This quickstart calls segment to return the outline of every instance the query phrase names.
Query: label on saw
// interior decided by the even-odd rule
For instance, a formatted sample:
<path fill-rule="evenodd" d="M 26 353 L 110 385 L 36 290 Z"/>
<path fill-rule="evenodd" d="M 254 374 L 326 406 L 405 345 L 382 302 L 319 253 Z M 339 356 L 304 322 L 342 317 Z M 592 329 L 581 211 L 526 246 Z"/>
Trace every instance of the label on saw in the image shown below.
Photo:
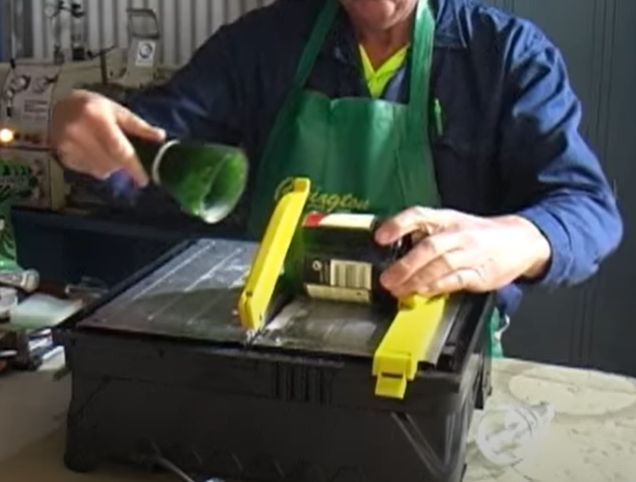
<path fill-rule="evenodd" d="M 325 300 L 340 301 L 357 303 L 370 304 L 371 302 L 371 292 L 365 290 L 326 286 L 322 285 L 305 284 L 305 286 L 307 293 L 311 298 Z"/>
<path fill-rule="evenodd" d="M 370 303 L 371 299 L 373 267 L 370 263 L 356 261 L 333 259 L 316 256 L 312 256 L 305 259 L 304 273 L 305 287 L 309 296 L 316 298 Z"/>

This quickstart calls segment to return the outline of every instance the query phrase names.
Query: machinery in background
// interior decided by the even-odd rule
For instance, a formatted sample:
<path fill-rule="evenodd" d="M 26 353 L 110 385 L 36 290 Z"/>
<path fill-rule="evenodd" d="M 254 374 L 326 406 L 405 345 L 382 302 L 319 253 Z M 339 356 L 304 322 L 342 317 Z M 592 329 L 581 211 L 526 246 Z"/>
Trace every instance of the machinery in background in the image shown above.
<path fill-rule="evenodd" d="M 69 57 L 74 61 L 79 61 L 86 60 L 88 53 L 86 43 L 86 33 L 85 22 L 86 14 L 81 0 L 71 0 L 69 3 L 64 0 L 55 0 L 45 5 L 45 17 L 49 19 L 53 35 L 53 56 L 55 64 L 60 64 L 64 63 L 67 55 L 64 51 L 63 44 L 64 31 L 67 30 L 70 34 L 70 53 Z"/>
<path fill-rule="evenodd" d="M 161 36 L 157 17 L 151 9 L 137 9 L 129 11 L 128 29 L 130 44 L 127 53 L 127 62 L 125 72 L 119 83 L 129 88 L 142 87 L 151 84 L 157 80 L 158 62 L 158 51 L 160 44 Z"/>
<path fill-rule="evenodd" d="M 161 38 L 158 21 L 154 11 L 147 9 L 128 9 L 129 49 L 109 48 L 93 54 L 87 49 L 83 33 L 85 29 L 85 17 L 80 3 L 59 1 L 47 15 L 52 21 L 55 40 L 54 59 L 50 62 L 27 59 L 13 60 L 0 66 L 0 158 L 20 163 L 28 166 L 37 182 L 29 197 L 19 202 L 21 206 L 50 210 L 59 210 L 64 207 L 69 189 L 62 169 L 51 154 L 49 134 L 51 113 L 55 102 L 76 88 L 94 90 L 119 100 L 129 91 L 160 81 L 167 77 L 159 75 L 158 52 Z M 66 10 L 71 17 L 68 27 L 70 34 L 70 55 L 64 52 L 61 41 L 65 23 L 60 19 Z"/>
<path fill-rule="evenodd" d="M 56 101 L 74 89 L 81 88 L 99 92 L 119 100 L 128 92 L 167 78 L 171 72 L 162 74 L 158 66 L 158 51 L 161 38 L 155 13 L 147 9 L 129 9 L 128 14 L 130 46 L 126 49 L 109 48 L 92 54 L 87 47 L 85 37 L 85 15 L 80 1 L 56 1 L 44 12 L 50 20 L 53 33 L 53 57 L 51 61 L 13 58 L 9 63 L 0 64 L 0 372 L 6 369 L 37 369 L 46 358 L 60 350 L 52 342 L 48 316 L 66 310 L 76 311 L 82 306 L 77 300 L 79 291 L 86 294 L 85 287 L 71 287 L 62 299 L 34 292 L 39 279 L 35 271 L 21 268 L 17 263 L 16 246 L 11 223 L 11 206 L 18 206 L 49 210 L 60 210 L 66 206 L 70 186 L 63 170 L 51 154 L 49 133 L 52 109 Z M 65 29 L 69 31 L 68 42 L 63 41 Z"/>

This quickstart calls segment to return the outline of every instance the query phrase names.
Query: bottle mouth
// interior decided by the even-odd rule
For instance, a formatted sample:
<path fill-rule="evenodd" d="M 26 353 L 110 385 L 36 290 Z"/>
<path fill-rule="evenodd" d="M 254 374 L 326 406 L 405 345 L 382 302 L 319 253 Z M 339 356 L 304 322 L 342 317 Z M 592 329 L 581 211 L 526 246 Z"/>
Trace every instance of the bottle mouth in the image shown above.
<path fill-rule="evenodd" d="M 220 163 L 216 175 L 210 177 L 207 192 L 203 194 L 201 203 L 199 216 L 207 223 L 217 223 L 229 215 L 234 209 L 238 203 L 244 192 L 247 181 L 247 176 L 248 166 L 246 158 L 240 151 L 227 153 Z"/>
<path fill-rule="evenodd" d="M 232 212 L 242 197 L 247 183 L 248 171 L 248 161 L 243 151 L 235 147 L 217 144 L 199 144 L 180 142 L 173 142 L 164 152 L 158 168 L 161 173 L 161 185 L 169 191 L 185 213 L 199 218 L 205 222 L 211 224 L 220 222 Z M 170 182 L 163 173 L 165 160 L 172 157 L 170 151 L 176 150 L 178 165 L 170 166 Z"/>

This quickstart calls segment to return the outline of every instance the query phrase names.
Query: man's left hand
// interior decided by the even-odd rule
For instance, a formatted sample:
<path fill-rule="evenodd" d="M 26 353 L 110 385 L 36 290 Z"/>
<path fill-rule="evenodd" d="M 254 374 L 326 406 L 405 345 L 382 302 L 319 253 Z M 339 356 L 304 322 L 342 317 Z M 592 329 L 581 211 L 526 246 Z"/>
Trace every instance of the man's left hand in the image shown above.
<path fill-rule="evenodd" d="M 541 276 L 547 267 L 551 257 L 551 245 L 534 224 L 522 217 L 513 215 L 488 218 L 475 216 L 451 210 L 414 207 L 405 211 L 383 224 L 376 233 L 376 241 L 383 245 L 388 245 L 408 235 L 416 241 L 412 250 L 383 273 L 381 282 L 396 298 L 412 294 L 431 296 L 461 291 L 486 292 L 497 290 L 521 278 L 531 279 Z"/>

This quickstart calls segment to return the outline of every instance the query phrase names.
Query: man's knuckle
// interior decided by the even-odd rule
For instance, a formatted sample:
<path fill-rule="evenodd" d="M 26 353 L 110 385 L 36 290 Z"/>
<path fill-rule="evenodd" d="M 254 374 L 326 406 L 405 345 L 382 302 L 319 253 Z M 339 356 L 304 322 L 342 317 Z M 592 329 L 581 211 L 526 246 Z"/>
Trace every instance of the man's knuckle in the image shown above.
<path fill-rule="evenodd" d="M 70 147 L 71 141 L 76 142 L 81 140 L 81 134 L 82 128 L 81 124 L 76 122 L 72 122 L 62 127 L 56 134 L 55 139 L 59 146 L 64 145 L 67 149 Z"/>
<path fill-rule="evenodd" d="M 81 112 L 86 116 L 90 118 L 100 118 L 104 113 L 104 106 L 101 102 L 91 99 L 86 99 L 81 101 Z"/>
<path fill-rule="evenodd" d="M 411 270 L 419 269 L 426 261 L 430 256 L 428 255 L 429 251 L 430 251 L 425 243 L 421 242 L 417 244 L 417 245 L 407 256 L 403 258 L 406 267 Z"/>
<path fill-rule="evenodd" d="M 110 160 L 115 160 L 120 161 L 126 157 L 126 153 L 120 143 L 116 142 L 109 142 L 108 147 L 108 152 Z"/>
<path fill-rule="evenodd" d="M 134 155 L 134 151 L 128 144 L 117 138 L 111 134 L 108 140 L 109 152 L 115 160 L 122 162 L 127 162 Z"/>
<path fill-rule="evenodd" d="M 469 229 L 463 229 L 461 233 L 462 238 L 464 246 L 470 246 L 472 247 L 479 246 L 480 242 L 480 238 L 479 234 L 475 230 Z"/>
<path fill-rule="evenodd" d="M 442 292 L 446 290 L 447 288 L 447 281 L 443 280 L 436 280 L 432 282 L 431 282 L 428 287 L 422 289 L 423 294 L 424 293 L 431 292 Z"/>
<path fill-rule="evenodd" d="M 481 282 L 486 282 L 488 277 L 488 269 L 485 265 L 480 265 L 474 268 L 475 277 L 476 276 L 479 280 Z"/>
<path fill-rule="evenodd" d="M 457 289 L 466 289 L 468 285 L 466 273 L 463 271 L 456 271 L 454 275 L 454 280 L 457 287 Z"/>
<path fill-rule="evenodd" d="M 421 272 L 417 272 L 412 276 L 410 281 L 412 285 L 419 287 L 423 286 L 426 282 L 427 278 L 426 274 Z"/>
<path fill-rule="evenodd" d="M 429 252 L 436 257 L 443 255 L 444 251 L 439 240 L 435 236 L 431 236 L 424 239 L 420 244 L 423 250 Z"/>
<path fill-rule="evenodd" d="M 441 261 L 441 262 L 445 268 L 449 271 L 454 271 L 458 269 L 460 267 L 456 258 L 449 253 L 447 253 L 439 257 Z"/>
<path fill-rule="evenodd" d="M 415 205 L 417 206 L 413 206 L 410 210 L 412 213 L 418 215 L 422 215 L 426 213 L 426 209 L 425 207 L 420 205 Z"/>
<path fill-rule="evenodd" d="M 413 270 L 415 266 L 414 262 L 410 257 L 406 257 L 397 262 L 395 266 L 395 274 L 399 277 L 404 277 L 409 275 Z"/>

